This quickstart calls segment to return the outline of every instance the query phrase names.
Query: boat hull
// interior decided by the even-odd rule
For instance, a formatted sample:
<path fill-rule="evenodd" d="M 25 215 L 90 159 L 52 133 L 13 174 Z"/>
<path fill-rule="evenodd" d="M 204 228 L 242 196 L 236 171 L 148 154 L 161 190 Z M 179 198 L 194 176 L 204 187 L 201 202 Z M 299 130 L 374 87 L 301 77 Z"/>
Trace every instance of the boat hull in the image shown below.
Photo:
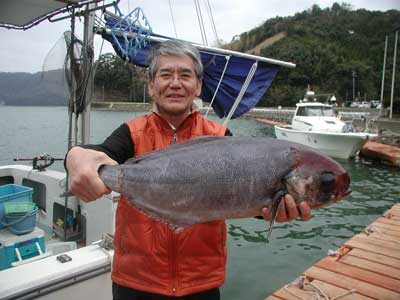
<path fill-rule="evenodd" d="M 278 139 L 285 140 L 302 144 L 317 150 L 330 156 L 337 158 L 348 159 L 355 156 L 366 142 L 369 139 L 377 136 L 376 134 L 362 133 L 334 133 L 326 132 L 302 131 L 293 129 L 289 126 L 274 126 L 275 134 Z"/>

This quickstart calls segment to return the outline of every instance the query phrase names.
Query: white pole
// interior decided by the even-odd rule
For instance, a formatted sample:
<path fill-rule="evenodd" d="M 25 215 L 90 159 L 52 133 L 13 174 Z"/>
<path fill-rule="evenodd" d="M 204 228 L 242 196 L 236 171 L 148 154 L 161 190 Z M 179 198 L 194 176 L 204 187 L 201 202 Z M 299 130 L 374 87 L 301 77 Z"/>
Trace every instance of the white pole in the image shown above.
<path fill-rule="evenodd" d="M 144 84 L 143 87 L 143 103 L 147 102 L 146 101 L 146 84 Z"/>
<path fill-rule="evenodd" d="M 284 67 L 295 68 L 296 64 L 292 63 L 264 57 L 252 55 L 246 53 L 238 52 L 226 49 L 212 47 L 194 43 L 190 43 L 193 45 L 200 51 L 206 51 L 204 52 L 210 51 L 210 52 L 222 55 L 229 55 L 246 58 L 257 61 L 265 62 L 270 64 L 282 66 Z M 147 40 L 158 42 L 162 42 L 168 40 L 168 39 L 160 37 L 150 36 Z M 139 35 L 131 32 L 121 33 L 123 32 L 114 32 L 114 35 L 121 36 L 125 35 L 134 37 Z M 111 34 L 111 29 L 101 29 L 96 32 L 100 34 L 104 32 L 107 34 Z M 112 15 L 107 10 L 107 14 Z"/>
<path fill-rule="evenodd" d="M 174 16 L 172 8 L 171 1 L 169 0 L 169 6 L 172 19 L 174 30 L 176 39 L 177 38 L 178 38 L 177 30 L 176 28 Z"/>
<path fill-rule="evenodd" d="M 388 40 L 388 36 L 386 36 L 385 39 L 384 59 L 383 64 L 382 79 L 381 92 L 381 96 L 380 98 L 381 102 L 380 115 L 382 115 L 383 107 L 383 102 L 384 86 L 385 74 L 386 64 L 387 46 Z"/>
<path fill-rule="evenodd" d="M 81 134 L 81 141 L 83 145 L 89 143 L 90 133 L 90 107 L 92 99 L 93 85 L 94 75 L 91 68 L 87 65 L 93 63 L 87 56 L 87 52 L 89 49 L 93 49 L 93 42 L 94 34 L 93 30 L 95 13 L 90 11 L 85 13 L 84 20 L 84 30 L 83 34 L 84 38 L 83 44 L 84 46 L 82 50 L 84 55 L 84 64 L 86 68 L 86 72 L 90 73 L 84 75 L 89 76 L 87 83 L 85 99 L 85 107 L 82 113 L 82 120 L 81 127 L 82 125 Z M 89 4 L 87 8 L 88 9 L 96 8 L 96 4 Z"/>
<path fill-rule="evenodd" d="M 232 117 L 237 107 L 241 101 L 258 67 L 258 63 L 256 62 L 254 62 L 241 89 L 238 95 L 229 112 L 222 125 L 226 127 L 228 123 Z"/>
<path fill-rule="evenodd" d="M 355 100 L 355 80 L 356 74 L 354 70 L 352 71 L 353 83 L 353 103 Z"/>
<path fill-rule="evenodd" d="M 392 82 L 391 93 L 390 110 L 390 119 L 392 119 L 393 104 L 394 90 L 395 73 L 396 65 L 397 46 L 398 36 L 398 31 L 397 29 L 395 36 L 395 46 L 394 50 L 393 67 Z"/>

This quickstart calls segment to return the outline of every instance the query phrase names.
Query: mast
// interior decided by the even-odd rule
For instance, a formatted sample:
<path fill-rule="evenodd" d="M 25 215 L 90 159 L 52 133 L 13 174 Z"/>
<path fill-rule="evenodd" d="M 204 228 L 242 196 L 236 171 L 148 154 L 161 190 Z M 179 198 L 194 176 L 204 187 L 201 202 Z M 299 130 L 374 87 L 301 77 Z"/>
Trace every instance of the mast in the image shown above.
<path fill-rule="evenodd" d="M 93 93 L 93 89 L 94 75 L 92 71 L 93 58 L 87 56 L 90 51 L 93 53 L 93 46 L 94 34 L 93 30 L 94 24 L 94 18 L 95 14 L 94 9 L 97 5 L 96 3 L 92 3 L 87 6 L 84 17 L 83 45 L 83 56 L 84 64 L 85 76 L 88 76 L 87 81 L 87 85 L 85 91 L 85 105 L 84 109 L 82 113 L 81 126 L 81 141 L 83 145 L 89 143 L 90 135 L 90 107 Z"/>
<path fill-rule="evenodd" d="M 382 115 L 383 106 L 383 102 L 384 86 L 385 75 L 386 61 L 387 50 L 388 36 L 386 36 L 385 41 L 384 57 L 383 66 L 382 77 L 381 92 L 381 96 L 380 98 L 381 102 L 380 115 Z"/>
<path fill-rule="evenodd" d="M 390 114 L 389 118 L 392 119 L 393 104 L 394 92 L 394 83 L 395 79 L 396 61 L 397 49 L 398 35 L 398 30 L 399 28 L 396 29 L 395 40 L 395 45 L 394 52 L 393 65 L 392 82 L 391 93 L 390 110 Z"/>

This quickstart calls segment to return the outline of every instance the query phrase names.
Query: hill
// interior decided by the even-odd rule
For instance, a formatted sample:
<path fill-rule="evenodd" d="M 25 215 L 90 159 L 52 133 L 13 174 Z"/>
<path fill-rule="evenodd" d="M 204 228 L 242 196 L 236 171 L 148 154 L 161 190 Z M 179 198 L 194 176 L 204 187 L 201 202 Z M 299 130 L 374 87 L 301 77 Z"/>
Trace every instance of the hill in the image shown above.
<path fill-rule="evenodd" d="M 381 82 L 384 51 L 385 36 L 388 35 L 388 47 L 385 78 L 384 98 L 387 106 L 390 99 L 391 80 L 392 76 L 395 29 L 400 26 L 400 10 L 390 10 L 385 12 L 361 10 L 353 10 L 349 4 L 335 4 L 329 8 L 321 9 L 318 5 L 314 5 L 308 10 L 296 14 L 290 17 L 278 17 L 266 20 L 262 25 L 240 35 L 239 39 L 223 47 L 230 49 L 257 54 L 268 57 L 296 63 L 297 67 L 293 69 L 282 68 L 274 82 L 260 104 L 264 106 L 280 105 L 285 106 L 292 105 L 304 96 L 308 84 L 319 94 L 335 94 L 339 102 L 351 101 L 353 96 L 353 73 L 354 81 L 355 96 L 363 100 L 380 99 Z M 399 68 L 397 68 L 396 79 L 400 76 Z M 395 102 L 398 102 L 399 96 L 397 92 Z"/>
<path fill-rule="evenodd" d="M 17 106 L 21 105 L 38 106 L 54 106 L 67 105 L 68 102 L 63 83 L 63 74 L 61 70 L 55 70 L 57 71 L 39 72 L 34 74 L 28 73 L 8 73 L 0 72 L 0 103 Z"/>
<path fill-rule="evenodd" d="M 332 7 L 322 8 L 315 4 L 309 9 L 289 17 L 277 17 L 267 20 L 261 25 L 247 32 L 242 33 L 239 38 L 223 47 L 230 49 L 297 63 L 295 69 L 282 68 L 272 85 L 258 105 L 263 106 L 293 106 L 303 96 L 309 84 L 317 94 L 335 94 L 339 103 L 352 101 L 354 88 L 355 97 L 361 100 L 373 100 L 380 99 L 382 71 L 385 37 L 388 36 L 388 47 L 385 76 L 384 96 L 385 106 L 389 105 L 391 89 L 394 45 L 394 29 L 400 26 L 400 10 L 379 11 L 353 10 L 351 5 L 334 3 Z M 0 73 L 0 103 L 11 105 L 67 105 L 67 100 L 63 83 L 63 75 L 60 70 L 34 74 L 24 73 Z M 128 64 L 113 54 L 107 53 L 100 56 L 95 77 L 94 101 L 141 101 L 145 96 L 146 73 L 143 69 Z M 395 105 L 399 106 L 399 90 L 398 85 L 395 89 Z M 397 67 L 395 76 L 397 84 L 400 77 L 400 67 Z"/>

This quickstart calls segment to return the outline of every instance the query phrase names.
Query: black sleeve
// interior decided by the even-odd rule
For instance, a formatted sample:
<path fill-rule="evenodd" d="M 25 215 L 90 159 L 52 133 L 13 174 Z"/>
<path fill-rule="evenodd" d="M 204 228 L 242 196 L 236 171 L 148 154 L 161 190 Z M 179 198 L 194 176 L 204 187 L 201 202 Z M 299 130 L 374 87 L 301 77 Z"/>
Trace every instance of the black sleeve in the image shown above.
<path fill-rule="evenodd" d="M 89 144 L 80 146 L 87 149 L 91 149 L 103 152 L 111 158 L 121 164 L 134 156 L 134 146 L 131 137 L 130 131 L 128 125 L 124 123 L 119 127 L 108 137 L 105 140 L 102 144 L 95 145 Z"/>
<path fill-rule="evenodd" d="M 228 129 L 230 128 L 227 128 L 225 134 L 225 136 L 233 136 L 232 132 Z"/>

